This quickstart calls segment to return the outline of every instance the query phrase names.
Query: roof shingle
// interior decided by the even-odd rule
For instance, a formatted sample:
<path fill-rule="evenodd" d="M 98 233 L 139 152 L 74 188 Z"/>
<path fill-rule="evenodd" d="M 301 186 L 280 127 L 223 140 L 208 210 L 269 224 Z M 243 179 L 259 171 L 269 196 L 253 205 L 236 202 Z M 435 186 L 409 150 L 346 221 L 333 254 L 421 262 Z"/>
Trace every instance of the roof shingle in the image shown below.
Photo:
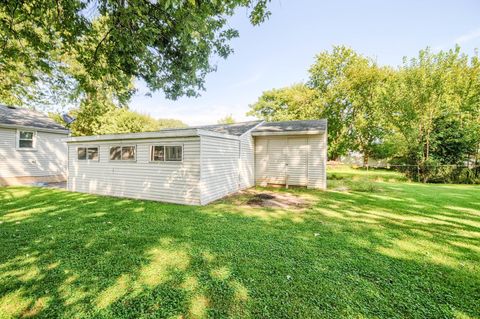
<path fill-rule="evenodd" d="M 0 105 L 0 125 L 4 124 L 9 125 L 14 125 L 18 126 L 38 128 L 42 129 L 59 130 L 67 130 L 65 127 L 57 123 L 53 120 L 44 114 L 38 112 L 23 108 L 7 107 L 9 106 Z"/>
<path fill-rule="evenodd" d="M 300 120 L 292 121 L 270 122 L 266 122 L 257 127 L 253 132 L 265 133 L 278 132 L 294 132 L 303 131 L 301 132 L 310 131 L 325 131 L 327 127 L 327 121 L 325 118 L 320 120 Z"/>

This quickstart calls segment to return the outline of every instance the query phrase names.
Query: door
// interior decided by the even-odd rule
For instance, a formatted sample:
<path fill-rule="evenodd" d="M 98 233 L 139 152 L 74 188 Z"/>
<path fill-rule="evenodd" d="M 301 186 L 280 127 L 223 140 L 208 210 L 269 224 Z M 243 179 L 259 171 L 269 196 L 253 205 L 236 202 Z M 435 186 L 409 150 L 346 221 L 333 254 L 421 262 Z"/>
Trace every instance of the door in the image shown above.
<path fill-rule="evenodd" d="M 256 145 L 255 149 L 256 183 L 260 185 L 272 184 L 295 185 L 306 186 L 308 182 L 307 167 L 308 169 L 308 140 L 304 137 L 259 137 L 255 141 Z"/>
<path fill-rule="evenodd" d="M 286 185 L 293 185 L 306 186 L 308 182 L 308 174 L 307 170 L 308 166 L 308 140 L 305 138 L 288 137 L 287 140 L 286 163 Z"/>
<path fill-rule="evenodd" d="M 284 138 L 273 138 L 268 140 L 268 154 L 266 174 L 268 183 L 275 184 L 286 184 L 286 156 L 287 140 Z"/>

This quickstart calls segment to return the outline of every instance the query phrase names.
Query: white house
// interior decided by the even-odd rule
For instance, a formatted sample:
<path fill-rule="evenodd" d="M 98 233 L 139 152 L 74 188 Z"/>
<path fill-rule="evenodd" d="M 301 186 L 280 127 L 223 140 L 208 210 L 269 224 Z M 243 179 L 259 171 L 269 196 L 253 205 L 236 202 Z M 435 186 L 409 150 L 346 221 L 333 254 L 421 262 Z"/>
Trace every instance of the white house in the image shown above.
<path fill-rule="evenodd" d="M 228 125 L 212 125 L 181 129 L 171 129 L 154 132 L 77 137 L 67 138 L 68 150 L 68 189 L 72 191 L 186 204 L 203 205 L 230 194 L 255 185 L 281 184 L 305 186 L 311 188 L 326 188 L 326 168 L 327 124 L 325 120 L 315 121 L 295 121 L 266 123 L 259 121 L 247 122 Z"/>
<path fill-rule="evenodd" d="M 67 146 L 64 140 L 68 135 L 68 130 L 43 114 L 26 109 L 0 105 L 0 185 L 7 185 L 40 182 L 57 182 L 66 180 L 67 160 Z"/>

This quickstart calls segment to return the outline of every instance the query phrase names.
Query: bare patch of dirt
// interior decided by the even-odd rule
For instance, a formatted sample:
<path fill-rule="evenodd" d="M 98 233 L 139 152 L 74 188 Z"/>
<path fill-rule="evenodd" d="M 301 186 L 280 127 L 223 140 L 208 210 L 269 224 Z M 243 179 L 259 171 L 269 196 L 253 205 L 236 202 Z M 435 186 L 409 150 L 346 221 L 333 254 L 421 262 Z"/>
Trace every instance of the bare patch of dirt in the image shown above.
<path fill-rule="evenodd" d="M 281 208 L 285 209 L 292 208 L 304 208 L 310 206 L 310 201 L 297 195 L 291 194 L 292 193 L 280 192 L 261 191 L 253 190 L 246 190 L 241 192 L 242 197 L 246 197 L 246 201 L 244 204 L 254 207 L 262 207 Z"/>

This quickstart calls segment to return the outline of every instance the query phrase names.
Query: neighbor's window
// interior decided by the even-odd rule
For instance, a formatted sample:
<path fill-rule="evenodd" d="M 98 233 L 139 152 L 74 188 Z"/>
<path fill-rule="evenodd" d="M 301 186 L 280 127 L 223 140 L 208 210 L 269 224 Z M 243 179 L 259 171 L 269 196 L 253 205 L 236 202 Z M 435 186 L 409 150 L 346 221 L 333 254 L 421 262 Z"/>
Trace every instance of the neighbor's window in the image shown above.
<path fill-rule="evenodd" d="M 77 156 L 78 160 L 90 160 L 97 161 L 99 160 L 99 156 L 98 147 L 87 147 L 89 148 L 84 147 L 81 147 L 77 148 Z"/>
<path fill-rule="evenodd" d="M 182 161 L 183 150 L 183 146 L 171 146 L 155 145 L 151 147 L 151 161 L 153 162 L 176 161 Z"/>
<path fill-rule="evenodd" d="M 110 160 L 115 160 L 134 161 L 135 159 L 136 147 L 134 146 L 115 146 L 110 148 Z"/>
<path fill-rule="evenodd" d="M 31 131 L 19 131 L 18 140 L 18 148 L 32 149 L 34 148 L 34 144 L 35 132 Z"/>

